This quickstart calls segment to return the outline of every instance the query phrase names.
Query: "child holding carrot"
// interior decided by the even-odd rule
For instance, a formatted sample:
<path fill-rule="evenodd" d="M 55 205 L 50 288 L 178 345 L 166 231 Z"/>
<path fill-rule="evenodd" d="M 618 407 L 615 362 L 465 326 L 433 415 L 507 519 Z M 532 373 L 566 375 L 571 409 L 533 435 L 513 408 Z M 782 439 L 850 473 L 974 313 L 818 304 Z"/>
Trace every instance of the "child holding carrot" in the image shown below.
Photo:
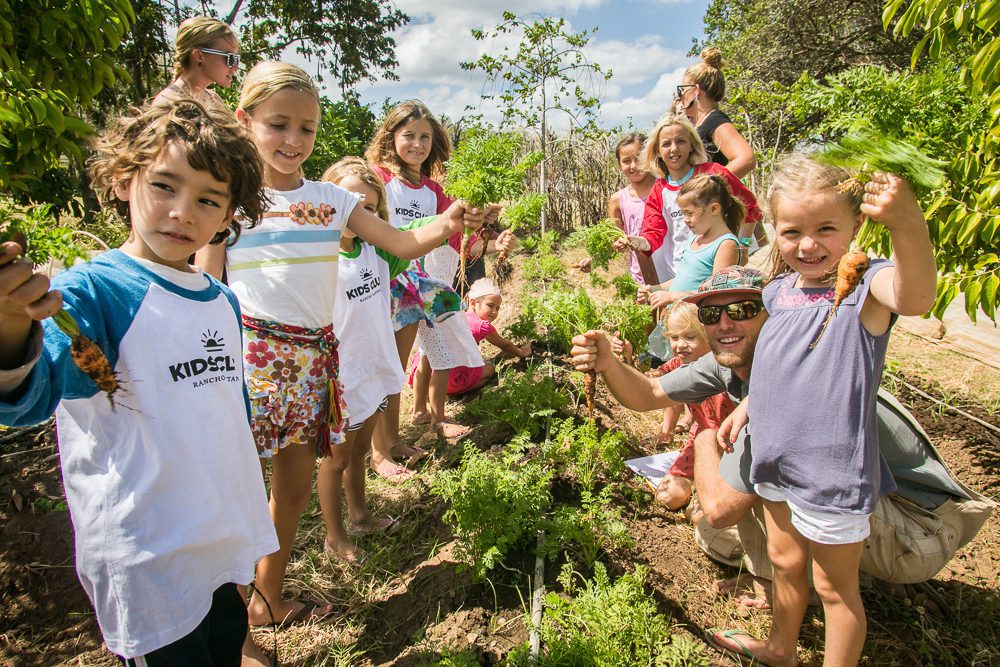
<path fill-rule="evenodd" d="M 451 144 L 446 130 L 426 106 L 416 100 L 408 100 L 397 105 L 389 111 L 373 137 L 365 156 L 385 185 L 391 225 L 401 227 L 419 218 L 435 215 L 446 209 L 450 202 L 439 182 L 444 177 L 444 163 L 450 157 Z M 391 286 L 391 304 L 397 349 L 401 371 L 407 367 L 420 321 L 436 327 L 453 312 L 440 312 L 436 305 L 451 286 L 451 277 L 441 280 L 432 278 L 420 263 L 415 263 L 394 279 Z M 399 439 L 399 392 L 391 397 L 374 436 L 377 449 L 390 451 L 395 455 L 409 457 L 425 455 L 423 450 L 403 445 Z M 391 481 L 402 481 L 412 473 L 405 468 L 400 473 L 390 469 L 378 472 Z M 470 353 L 472 340 L 464 338 L 465 361 L 474 361 L 478 351 Z M 454 435 L 464 430 L 456 424 L 445 424 L 447 435 Z"/>
<path fill-rule="evenodd" d="M 89 174 L 104 204 L 115 208 L 130 226 L 130 238 L 119 248 L 61 273 L 51 282 L 21 258 L 17 244 L 3 243 L 0 259 L 0 379 L 0 422 L 12 426 L 39 423 L 56 411 L 63 481 L 74 526 L 78 576 L 93 604 L 107 646 L 127 664 L 238 664 L 247 629 L 247 610 L 236 587 L 251 582 L 256 561 L 279 548 L 255 460 L 240 350 L 239 305 L 227 287 L 188 265 L 188 257 L 205 244 L 218 244 L 240 229 L 232 220 L 237 210 L 251 228 L 268 205 L 261 187 L 264 169 L 251 136 L 225 111 L 182 97 L 169 106 L 155 106 L 116 121 L 99 143 Z M 74 362 L 70 339 L 48 318 L 62 305 L 113 368 L 96 379 L 101 386 L 118 386 L 113 403 Z"/>
<path fill-rule="evenodd" d="M 346 422 L 332 314 L 337 285 L 340 238 L 344 228 L 402 258 L 418 257 L 467 226 L 477 229 L 484 222 L 484 213 L 454 202 L 432 225 L 401 232 L 358 205 L 354 195 L 333 184 L 307 181 L 301 177 L 301 164 L 311 155 L 320 119 L 319 89 L 301 68 L 286 63 L 264 62 L 254 67 L 243 81 L 236 116 L 254 133 L 264 165 L 265 184 L 272 203 L 260 226 L 245 231 L 235 244 L 199 254 L 199 263 L 220 275 L 224 267 L 243 310 L 248 385 L 252 403 L 252 424 L 263 471 L 271 460 L 271 511 L 281 548 L 258 565 L 256 588 L 248 610 L 252 625 L 303 621 L 328 614 L 332 608 L 308 600 L 283 600 L 282 585 L 299 519 L 311 496 L 311 478 L 317 452 L 340 459 L 348 454 L 342 446 Z"/>
<path fill-rule="evenodd" d="M 651 257 L 656 268 L 658 282 L 662 283 L 677 275 L 678 265 L 693 234 L 685 224 L 677 199 L 681 186 L 696 176 L 704 174 L 715 174 L 725 179 L 731 193 L 744 204 L 746 211 L 743 227 L 737 236 L 748 239 L 761 216 L 755 197 L 736 177 L 723 166 L 708 162 L 704 147 L 694 127 L 683 114 L 667 114 L 656 124 L 646 143 L 642 154 L 644 167 L 658 178 L 647 199 L 642 228 L 639 235 L 627 237 L 631 246 Z"/>
<path fill-rule="evenodd" d="M 745 217 L 745 205 L 732 194 L 724 178 L 716 174 L 703 174 L 694 177 L 679 188 L 676 202 L 682 214 L 684 222 L 693 235 L 686 243 L 674 278 L 664 283 L 643 287 L 649 305 L 658 308 L 673 302 L 693 291 L 707 278 L 725 267 L 744 263 L 744 255 L 738 233 Z"/>
<path fill-rule="evenodd" d="M 808 599 L 806 564 L 811 551 L 814 583 L 825 610 L 825 665 L 855 665 L 860 657 L 866 633 L 865 613 L 860 595 L 858 577 L 863 541 L 870 532 L 869 519 L 876 501 L 895 490 L 894 480 L 878 449 L 875 402 L 891 327 L 899 315 L 920 315 L 932 306 L 935 297 L 936 268 L 926 222 L 909 185 L 897 176 L 878 172 L 863 187 L 846 171 L 797 155 L 787 158 L 777 172 L 768 201 L 775 225 L 775 275 L 762 294 L 769 316 L 757 340 L 750 380 L 749 417 L 753 440 L 750 480 L 763 501 L 769 552 L 774 564 L 773 627 L 767 640 L 758 640 L 739 630 L 712 633 L 711 640 L 718 647 L 772 665 L 795 664 L 797 638 Z M 889 228 L 895 260 L 872 260 L 868 269 L 847 275 L 847 289 L 834 289 L 834 276 L 865 216 Z M 748 416 L 744 401 L 719 430 L 720 443 L 729 444 Z M 841 303 L 822 339 L 812 346 L 835 300 Z M 794 406 L 806 406 L 811 416 L 805 420 Z"/>
<path fill-rule="evenodd" d="M 492 324 L 498 316 L 502 302 L 502 297 L 499 289 L 494 282 L 487 278 L 481 278 L 471 285 L 468 292 L 469 306 L 466 312 L 466 321 L 472 335 L 477 344 L 485 340 L 491 343 L 511 357 L 526 358 L 532 354 L 530 345 L 519 346 L 501 335 Z M 473 367 L 458 367 L 450 369 L 448 378 L 447 393 L 452 396 L 464 394 L 485 386 L 496 374 L 495 366 L 490 361 L 481 366 Z M 423 357 L 418 351 L 411 366 L 410 383 L 414 385 L 422 373 L 427 373 L 429 367 L 421 364 Z M 415 411 L 422 407 L 415 405 Z"/>

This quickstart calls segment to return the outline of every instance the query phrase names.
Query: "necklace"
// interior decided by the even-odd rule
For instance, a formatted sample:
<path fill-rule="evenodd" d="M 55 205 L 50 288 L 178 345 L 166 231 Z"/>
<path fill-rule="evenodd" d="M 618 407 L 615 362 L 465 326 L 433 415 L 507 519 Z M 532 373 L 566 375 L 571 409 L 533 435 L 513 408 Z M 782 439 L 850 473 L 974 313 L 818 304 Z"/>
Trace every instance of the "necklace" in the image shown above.
<path fill-rule="evenodd" d="M 692 166 L 688 172 L 680 179 L 675 181 L 675 180 L 671 178 L 669 174 L 667 176 L 667 180 L 668 184 L 677 186 L 681 185 L 687 181 L 693 176 L 694 172 L 694 167 Z"/>

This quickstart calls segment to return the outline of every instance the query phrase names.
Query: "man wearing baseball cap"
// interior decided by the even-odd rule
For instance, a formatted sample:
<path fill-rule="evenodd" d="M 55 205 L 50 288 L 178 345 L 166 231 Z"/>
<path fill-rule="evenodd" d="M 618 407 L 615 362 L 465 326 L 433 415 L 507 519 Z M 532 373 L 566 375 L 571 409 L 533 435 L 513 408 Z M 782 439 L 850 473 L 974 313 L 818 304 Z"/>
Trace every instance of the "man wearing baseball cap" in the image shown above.
<path fill-rule="evenodd" d="M 880 390 L 876 409 L 880 449 L 897 482 L 897 493 L 879 501 L 873 515 L 871 536 L 867 539 L 860 569 L 878 579 L 900 583 L 917 583 L 933 577 L 960 547 L 973 538 L 993 510 L 994 503 L 962 484 L 949 472 L 920 426 L 895 398 Z M 767 317 L 762 301 L 763 275 L 755 269 L 730 265 L 703 281 L 696 292 L 683 299 L 698 306 L 698 320 L 703 324 L 712 354 L 653 379 L 618 360 L 604 334 L 593 330 L 573 338 L 573 362 L 578 371 L 595 370 L 603 376 L 613 396 L 625 407 L 639 412 L 698 402 L 725 391 L 734 404 L 746 398 L 756 340 Z M 731 453 L 722 455 L 714 431 L 705 429 L 696 435 L 694 475 L 700 506 L 708 523 L 715 529 L 737 525 L 749 573 L 770 581 L 771 567 L 767 554 L 758 502 L 749 479 L 752 444 L 745 430 L 740 433 Z M 711 547 L 699 539 L 699 545 L 714 557 Z M 925 521 L 928 513 L 936 515 L 933 521 Z"/>

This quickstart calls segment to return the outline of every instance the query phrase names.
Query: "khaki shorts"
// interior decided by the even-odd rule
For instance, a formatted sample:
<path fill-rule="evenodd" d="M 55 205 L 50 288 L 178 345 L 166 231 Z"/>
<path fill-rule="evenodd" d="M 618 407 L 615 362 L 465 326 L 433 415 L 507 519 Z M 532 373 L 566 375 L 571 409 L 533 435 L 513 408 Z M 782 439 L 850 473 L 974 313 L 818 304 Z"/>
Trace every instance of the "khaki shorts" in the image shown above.
<path fill-rule="evenodd" d="M 973 538 L 994 509 L 996 503 L 968 489 L 972 498 L 965 500 L 948 500 L 932 512 L 894 494 L 878 501 L 870 519 L 871 533 L 864 543 L 860 568 L 862 572 L 880 580 L 895 583 L 912 584 L 932 579 L 954 556 L 955 552 Z M 769 580 L 774 577 L 768 555 L 762 507 L 759 503 L 736 527 L 744 555 L 745 568 L 754 576 Z M 731 557 L 734 547 L 723 541 L 716 542 L 699 536 L 700 526 L 695 531 L 697 543 L 707 555 L 722 562 Z M 806 569 L 811 579 L 811 568 Z"/>

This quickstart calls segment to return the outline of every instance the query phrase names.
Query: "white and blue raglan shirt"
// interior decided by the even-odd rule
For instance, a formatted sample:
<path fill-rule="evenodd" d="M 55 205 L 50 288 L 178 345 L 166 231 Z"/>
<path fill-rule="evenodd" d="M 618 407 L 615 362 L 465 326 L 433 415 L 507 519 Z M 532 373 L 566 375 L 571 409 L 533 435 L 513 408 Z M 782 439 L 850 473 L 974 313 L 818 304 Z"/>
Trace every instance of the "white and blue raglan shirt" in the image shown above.
<path fill-rule="evenodd" d="M 331 183 L 304 181 L 299 188 L 289 191 L 267 190 L 272 205 L 258 226 L 243 230 L 238 241 L 227 249 L 227 266 L 229 285 L 238 297 L 243 314 L 253 318 L 306 328 L 320 328 L 330 325 L 337 282 L 337 268 L 341 233 L 358 201 L 356 195 Z"/>
<path fill-rule="evenodd" d="M 64 487 L 74 528 L 78 576 L 94 606 L 108 649 L 126 658 L 144 655 L 190 634 L 210 610 L 214 590 L 227 583 L 249 584 L 258 559 L 278 549 L 249 422 L 249 405 L 244 387 L 239 307 L 231 291 L 206 275 L 179 272 L 113 250 L 60 274 L 52 282 L 85 335 L 99 345 L 118 375 L 117 408 L 71 360 L 68 338 L 48 319 L 44 324 L 44 345 L 39 355 L 20 370 L 0 372 L 0 423 L 17 426 L 39 423 L 55 411 Z M 10 385 L 11 375 L 25 377 L 24 381 Z"/>

